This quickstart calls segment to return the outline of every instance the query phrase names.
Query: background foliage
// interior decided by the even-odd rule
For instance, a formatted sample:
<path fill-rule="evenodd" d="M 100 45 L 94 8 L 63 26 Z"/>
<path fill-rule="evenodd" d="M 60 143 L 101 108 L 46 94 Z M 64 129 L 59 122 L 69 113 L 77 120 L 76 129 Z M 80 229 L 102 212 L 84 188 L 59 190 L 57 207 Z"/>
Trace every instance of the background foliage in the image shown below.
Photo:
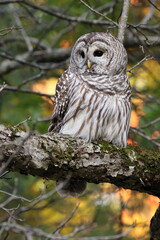
<path fill-rule="evenodd" d="M 100 0 L 96 1 L 91 0 L 86 2 L 92 9 L 88 8 L 82 1 L 66 0 L 55 1 L 51 0 L 9 1 L 0 1 L 0 12 L 1 16 L 0 31 L 0 89 L 4 88 L 0 93 L 0 115 L 1 123 L 12 126 L 18 124 L 20 128 L 27 130 L 32 128 L 41 133 L 47 132 L 50 117 L 53 111 L 55 87 L 58 78 L 68 65 L 71 48 L 78 37 L 88 32 L 95 31 L 108 31 L 117 36 L 117 25 L 121 16 L 123 1 Z M 119 239 L 132 240 L 130 239 L 144 240 L 149 238 L 148 230 L 149 222 L 158 204 L 158 198 L 140 193 L 122 190 L 110 184 L 104 184 L 96 185 L 90 183 L 86 192 L 80 199 L 70 198 L 62 199 L 55 192 L 45 199 L 41 198 L 32 206 L 28 210 L 24 211 L 23 207 L 27 206 L 28 202 L 24 200 L 15 198 L 8 200 L 8 194 L 1 192 L 0 222 L 16 223 L 24 227 L 28 225 L 34 228 L 39 228 L 48 233 L 56 232 L 57 236 L 64 235 L 68 238 L 72 236 L 80 238 L 86 236 L 108 236 L 124 233 L 132 225 L 128 235 Z M 160 1 L 131 0 L 127 29 L 124 44 L 128 53 L 128 73 L 133 90 L 133 107 L 131 121 L 131 127 L 128 143 L 141 145 L 158 151 L 160 147 L 160 67 L 159 63 L 160 59 Z M 2 190 L 31 199 L 38 197 L 42 191 L 44 196 L 54 190 L 54 183 L 42 179 L 10 173 L 0 182 Z M 0 232 L 2 239 L 13 240 L 19 240 L 24 239 L 25 233 L 11 229 Z M 71 220 L 60 226 L 64 219 L 68 217 L 77 204 L 79 204 Z M 97 14 L 93 9 L 101 13 L 101 15 Z M 37 239 L 50 239 L 44 237 Z M 4 201 L 8 201 L 4 206 Z"/>

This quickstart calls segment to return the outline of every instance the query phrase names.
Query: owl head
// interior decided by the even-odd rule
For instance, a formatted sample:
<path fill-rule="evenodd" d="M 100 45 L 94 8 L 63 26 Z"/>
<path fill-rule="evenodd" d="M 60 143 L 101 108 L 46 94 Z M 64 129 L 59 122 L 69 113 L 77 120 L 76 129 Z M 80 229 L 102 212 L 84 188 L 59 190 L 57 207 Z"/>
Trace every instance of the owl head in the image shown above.
<path fill-rule="evenodd" d="M 76 42 L 72 50 L 70 64 L 70 68 L 79 73 L 80 74 L 84 74 L 91 75 L 95 74 L 102 75 L 107 75 L 112 76 L 123 73 L 126 69 L 127 61 L 127 55 L 126 51 L 121 42 L 110 34 L 109 33 L 99 32 L 93 32 L 84 35 L 79 38 Z"/>

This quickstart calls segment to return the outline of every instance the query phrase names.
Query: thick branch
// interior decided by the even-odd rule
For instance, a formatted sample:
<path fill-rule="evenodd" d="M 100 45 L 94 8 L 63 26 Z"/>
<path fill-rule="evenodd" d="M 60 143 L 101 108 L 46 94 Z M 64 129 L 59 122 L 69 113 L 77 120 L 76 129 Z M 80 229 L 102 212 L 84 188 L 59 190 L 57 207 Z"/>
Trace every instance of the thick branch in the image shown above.
<path fill-rule="evenodd" d="M 70 175 L 86 179 L 86 181 L 96 183 L 105 182 L 109 182 L 121 187 L 160 196 L 160 190 L 159 186 L 160 182 L 160 153 L 137 147 L 133 147 L 129 146 L 125 149 L 119 148 L 105 142 L 87 143 L 79 139 L 74 139 L 70 137 L 53 133 L 42 135 L 32 134 L 28 140 L 26 137 L 26 133 L 18 131 L 14 128 L 8 129 L 1 126 L 0 131 L 0 160 L 3 168 L 9 158 L 12 159 L 9 165 L 8 169 L 12 171 L 17 171 L 25 174 L 29 174 L 43 177 L 49 179 L 58 179 Z M 19 150 L 15 156 L 15 152 L 19 148 Z M 22 147 L 22 140 L 24 144 Z"/>

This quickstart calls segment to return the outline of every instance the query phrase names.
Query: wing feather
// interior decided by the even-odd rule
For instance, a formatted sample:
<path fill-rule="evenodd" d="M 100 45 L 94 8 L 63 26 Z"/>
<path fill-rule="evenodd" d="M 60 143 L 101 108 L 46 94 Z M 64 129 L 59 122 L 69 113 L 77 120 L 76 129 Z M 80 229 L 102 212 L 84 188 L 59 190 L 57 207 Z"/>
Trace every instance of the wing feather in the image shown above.
<path fill-rule="evenodd" d="M 67 109 L 69 100 L 68 95 L 68 85 L 69 77 L 67 73 L 67 71 L 65 71 L 61 76 L 56 86 L 56 98 L 54 110 L 51 121 L 51 123 L 48 130 L 51 132 L 52 131 L 59 132 L 60 128 L 61 128 L 63 119 Z"/>

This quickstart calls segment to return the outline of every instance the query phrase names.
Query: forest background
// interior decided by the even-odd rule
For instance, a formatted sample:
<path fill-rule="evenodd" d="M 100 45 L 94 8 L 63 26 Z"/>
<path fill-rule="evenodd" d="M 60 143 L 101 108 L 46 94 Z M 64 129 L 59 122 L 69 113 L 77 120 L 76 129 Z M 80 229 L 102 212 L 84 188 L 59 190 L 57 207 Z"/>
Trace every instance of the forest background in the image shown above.
<path fill-rule="evenodd" d="M 68 66 L 71 49 L 77 38 L 83 34 L 93 31 L 107 31 L 117 36 L 123 5 L 125 1 L 117 0 L 110 1 L 106 0 L 89 1 L 59 0 L 61 1 L 45 0 L 24 1 L 16 0 L 1 0 L 0 5 L 0 113 L 1 124 L 8 126 L 17 126 L 27 132 L 31 129 L 42 134 L 47 132 L 51 115 L 54 107 L 54 101 L 55 87 L 59 77 Z M 158 206 L 159 199 L 151 195 L 122 189 L 108 183 L 98 184 L 89 184 L 86 193 L 79 198 L 61 198 L 55 191 L 55 183 L 46 179 L 15 173 L 8 173 L 1 177 L 0 204 L 0 232 L 2 240 L 41 239 L 52 239 L 49 234 L 54 233 L 54 238 L 67 239 L 73 238 L 82 239 L 101 239 L 100 235 L 103 239 L 144 240 L 149 239 L 149 228 L 150 220 Z M 128 53 L 128 62 L 127 71 L 132 87 L 132 100 L 133 104 L 128 144 L 149 148 L 156 152 L 160 150 L 160 47 L 160 1 L 152 0 L 131 0 L 128 16 L 127 25 L 124 41 L 124 45 Z"/>

